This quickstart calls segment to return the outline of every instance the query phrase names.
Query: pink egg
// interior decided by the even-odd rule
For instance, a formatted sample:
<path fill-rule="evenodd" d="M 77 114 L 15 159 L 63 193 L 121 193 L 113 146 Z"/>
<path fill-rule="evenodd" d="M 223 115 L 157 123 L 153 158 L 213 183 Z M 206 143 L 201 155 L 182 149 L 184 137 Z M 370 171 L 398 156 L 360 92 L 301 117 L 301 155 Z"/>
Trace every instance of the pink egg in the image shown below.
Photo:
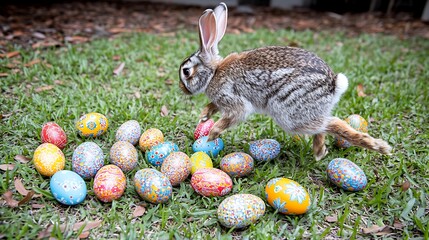
<path fill-rule="evenodd" d="M 126 186 L 126 178 L 123 172 L 118 166 L 114 165 L 106 165 L 99 170 L 96 175 L 94 179 L 94 184 L 93 186 L 96 197 L 100 200 L 104 202 L 112 202 L 112 201 L 120 198 L 123 194 L 125 190 Z"/>
<path fill-rule="evenodd" d="M 223 196 L 229 193 L 232 189 L 233 184 L 230 176 L 221 170 L 214 168 L 204 168 L 196 171 L 192 176 L 191 180 L 191 184 L 194 190 L 199 194 L 207 197 L 218 196 Z"/>
<path fill-rule="evenodd" d="M 63 149 L 67 143 L 67 137 L 65 132 L 64 131 L 57 123 L 53 122 L 46 122 L 42 127 L 41 133 L 41 137 L 42 143 L 50 143 L 55 145 L 61 149 Z"/>
<path fill-rule="evenodd" d="M 196 128 L 194 132 L 194 139 L 196 140 L 202 137 L 207 136 L 208 136 L 210 131 L 214 124 L 214 122 L 212 119 L 208 119 L 207 121 L 199 123 Z"/>

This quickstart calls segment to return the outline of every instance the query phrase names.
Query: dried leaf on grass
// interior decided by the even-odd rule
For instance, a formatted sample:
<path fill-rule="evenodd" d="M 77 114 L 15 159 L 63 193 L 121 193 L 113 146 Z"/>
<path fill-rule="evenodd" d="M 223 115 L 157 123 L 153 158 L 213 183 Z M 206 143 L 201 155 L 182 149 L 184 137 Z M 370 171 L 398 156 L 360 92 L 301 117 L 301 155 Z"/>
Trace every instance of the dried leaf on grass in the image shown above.
<path fill-rule="evenodd" d="M 84 239 L 88 238 L 90 233 L 88 232 L 83 232 L 79 235 L 79 239 Z"/>
<path fill-rule="evenodd" d="M 31 35 L 34 37 L 40 39 L 45 39 L 46 38 L 45 34 L 39 32 L 35 32 Z"/>
<path fill-rule="evenodd" d="M 138 99 L 142 98 L 141 97 L 141 96 L 140 92 L 136 91 L 134 94 L 134 96 Z"/>
<path fill-rule="evenodd" d="M 61 80 L 54 80 L 54 84 L 58 85 L 62 85 L 65 83 Z"/>
<path fill-rule="evenodd" d="M 9 52 L 5 54 L 1 54 L 0 57 L 4 58 L 2 57 L 10 58 L 20 55 L 20 52 L 18 51 L 11 51 L 13 52 Z"/>
<path fill-rule="evenodd" d="M 325 217 L 325 221 L 331 223 L 337 222 L 338 220 L 338 216 L 335 214 L 328 216 Z"/>
<path fill-rule="evenodd" d="M 15 164 L 1 164 L 0 166 L 0 170 L 6 171 L 8 170 L 10 171 L 14 169 L 15 168 Z"/>
<path fill-rule="evenodd" d="M 3 198 L 6 202 L 6 204 L 10 207 L 17 207 L 19 203 L 20 202 L 13 199 L 13 198 L 12 194 L 13 195 L 12 191 L 9 190 L 7 191 L 3 194 Z"/>
<path fill-rule="evenodd" d="M 167 107 L 164 105 L 161 107 L 161 116 L 163 117 L 168 116 L 169 111 Z"/>
<path fill-rule="evenodd" d="M 133 214 L 133 218 L 139 217 L 143 215 L 144 215 L 145 211 L 146 211 L 145 207 L 141 206 L 138 206 L 134 209 Z"/>
<path fill-rule="evenodd" d="M 82 231 L 82 234 L 94 228 L 96 228 L 100 226 L 102 221 L 100 220 L 95 220 L 97 221 L 85 222 L 87 221 L 75 223 L 72 230 L 75 231 L 79 230 L 82 226 L 85 226 Z M 53 225 L 49 225 L 49 226 L 40 232 L 39 231 L 38 238 L 38 239 L 42 239 L 51 236 L 51 232 L 53 231 L 54 227 Z M 61 224 L 59 227 L 59 228 L 62 233 L 66 229 L 67 225 L 68 224 Z"/>
<path fill-rule="evenodd" d="M 395 219 L 393 226 L 395 229 L 402 229 L 406 226 L 398 219 Z"/>
<path fill-rule="evenodd" d="M 7 73 L 0 73 L 0 77 L 6 77 L 10 74 Z"/>
<path fill-rule="evenodd" d="M 65 36 L 65 41 L 75 43 L 83 43 L 89 41 L 89 38 L 81 36 L 67 36 L 66 38 Z"/>
<path fill-rule="evenodd" d="M 34 49 L 48 47 L 59 46 L 62 44 L 58 41 L 54 40 L 45 40 L 32 44 L 32 48 Z"/>
<path fill-rule="evenodd" d="M 411 185 L 409 181 L 407 179 L 402 185 L 401 187 L 404 192 L 408 190 L 409 189 Z"/>
<path fill-rule="evenodd" d="M 15 178 L 14 182 L 15 188 L 21 195 L 26 196 L 29 192 L 24 186 L 20 178 Z"/>
<path fill-rule="evenodd" d="M 16 155 L 14 159 L 22 163 L 27 163 L 31 161 L 31 159 L 23 155 Z"/>
<path fill-rule="evenodd" d="M 363 84 L 358 84 L 357 89 L 356 87 L 358 94 L 359 97 L 363 97 L 367 96 L 364 91 L 364 87 Z"/>
<path fill-rule="evenodd" d="M 41 204 L 33 204 L 30 206 L 34 209 L 40 209 L 45 207 L 45 205 Z"/>
<path fill-rule="evenodd" d="M 392 232 L 391 228 L 387 226 L 381 226 L 374 225 L 370 226 L 372 227 L 366 228 L 361 229 L 362 233 L 365 234 L 372 234 L 379 235 L 379 236 L 388 234 Z"/>
<path fill-rule="evenodd" d="M 114 75 L 118 75 L 121 74 L 122 70 L 123 71 L 125 65 L 126 64 L 122 62 L 114 69 L 113 73 Z"/>
<path fill-rule="evenodd" d="M 29 202 L 32 198 L 35 192 L 32 190 L 30 191 L 29 191 L 27 195 L 20 201 L 19 201 L 18 205 L 21 206 L 19 205 L 23 205 Z"/>
<path fill-rule="evenodd" d="M 39 59 L 35 59 L 31 61 L 26 64 L 23 65 L 26 67 L 30 67 L 41 62 L 41 60 Z"/>
<path fill-rule="evenodd" d="M 54 87 L 53 85 L 45 85 L 47 86 L 42 86 L 35 89 L 35 92 L 39 93 L 39 92 L 52 90 Z"/>

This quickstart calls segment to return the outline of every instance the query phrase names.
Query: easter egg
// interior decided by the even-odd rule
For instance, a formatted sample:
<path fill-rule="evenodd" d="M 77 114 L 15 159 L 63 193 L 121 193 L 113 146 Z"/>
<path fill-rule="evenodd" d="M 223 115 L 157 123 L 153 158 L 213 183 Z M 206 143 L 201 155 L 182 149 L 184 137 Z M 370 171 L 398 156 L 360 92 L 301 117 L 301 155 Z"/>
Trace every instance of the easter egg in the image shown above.
<path fill-rule="evenodd" d="M 163 203 L 167 202 L 170 198 L 172 194 L 172 186 L 168 178 L 163 174 L 155 169 L 151 169 L 148 168 L 139 170 L 135 175 L 134 180 L 135 188 L 140 197 L 144 200 L 156 204 Z"/>
<path fill-rule="evenodd" d="M 153 146 L 150 150 L 146 152 L 146 158 L 151 165 L 155 166 L 161 166 L 164 160 L 170 153 L 178 151 L 178 146 L 175 144 L 171 142 L 162 142 L 157 145 Z"/>
<path fill-rule="evenodd" d="M 214 124 L 214 122 L 212 119 L 208 119 L 208 120 L 204 122 L 200 122 L 197 126 L 194 132 L 194 139 L 196 140 L 204 136 L 208 136 L 210 131 Z"/>
<path fill-rule="evenodd" d="M 51 143 L 55 145 L 61 149 L 63 149 L 67 143 L 67 137 L 65 132 L 64 131 L 57 123 L 53 122 L 46 122 L 42 127 L 41 133 L 41 137 L 42 143 Z"/>
<path fill-rule="evenodd" d="M 190 159 L 185 153 L 181 152 L 171 152 L 168 157 L 164 159 L 164 160 L 161 167 L 161 173 L 163 173 L 170 181 L 173 187 L 179 184 L 185 180 L 189 175 L 191 171 L 191 164 Z"/>
<path fill-rule="evenodd" d="M 279 142 L 273 139 L 261 139 L 263 140 L 258 140 L 250 142 L 249 145 L 249 151 L 251 156 L 258 161 L 268 161 L 278 156 L 280 152 L 280 146 Z"/>
<path fill-rule="evenodd" d="M 265 191 L 265 195 L 268 203 L 279 212 L 284 214 L 293 215 L 297 215 L 306 213 L 309 209 L 311 204 L 310 197 L 306 189 L 304 188 L 298 183 L 292 180 L 285 178 L 274 178 L 269 181 L 266 186 Z"/>
<path fill-rule="evenodd" d="M 81 144 L 74 150 L 72 158 L 72 170 L 78 174 L 85 179 L 89 179 L 95 176 L 97 172 L 104 164 L 104 155 L 102 150 L 96 143 L 92 142 L 85 142 Z"/>
<path fill-rule="evenodd" d="M 123 172 L 127 172 L 132 170 L 137 166 L 138 160 L 138 154 L 136 148 L 130 142 L 126 141 L 118 141 L 111 147 L 110 152 L 110 162 L 115 165 L 119 167 Z"/>
<path fill-rule="evenodd" d="M 190 159 L 191 163 L 191 174 L 194 174 L 198 169 L 205 168 L 212 168 L 213 166 L 212 160 L 211 159 L 209 155 L 208 155 L 204 152 L 195 152 L 195 153 L 191 155 Z"/>
<path fill-rule="evenodd" d="M 92 112 L 84 115 L 80 117 L 80 118 L 76 123 L 76 128 L 78 129 L 79 135 L 83 136 L 84 137 L 96 137 L 101 135 L 107 131 L 108 127 L 108 119 L 103 115 L 99 113 Z"/>
<path fill-rule="evenodd" d="M 131 143 L 132 145 L 136 145 L 139 141 L 141 134 L 141 128 L 139 124 L 136 120 L 131 120 L 124 122 L 118 129 L 115 136 L 116 141 L 127 141 Z"/>
<path fill-rule="evenodd" d="M 53 175 L 57 172 L 64 169 L 65 165 L 65 157 L 62 151 L 56 145 L 49 143 L 43 143 L 36 149 L 33 156 L 33 160 L 36 170 L 41 174 L 49 177 Z"/>
<path fill-rule="evenodd" d="M 141 136 L 139 140 L 139 145 L 141 149 L 141 150 L 146 151 L 150 150 L 150 148 L 163 142 L 164 140 L 164 136 L 162 132 L 158 129 L 154 128 L 149 128 L 151 129 L 146 130 Z"/>
<path fill-rule="evenodd" d="M 236 153 L 231 153 L 223 157 L 220 163 L 220 169 L 225 172 L 232 177 L 242 177 L 247 175 L 251 173 L 253 169 L 254 165 L 254 163 L 253 158 L 249 155 L 245 153 L 239 152 L 234 152 Z"/>
<path fill-rule="evenodd" d="M 72 171 L 66 170 L 62 170 L 57 172 L 51 177 L 50 182 L 50 189 L 52 194 L 56 200 L 63 204 L 68 205 L 75 205 L 83 202 L 86 196 L 87 192 L 85 181 L 76 173 Z"/>
<path fill-rule="evenodd" d="M 194 152 L 198 152 L 200 151 L 204 152 L 210 156 L 214 158 L 217 157 L 221 150 L 223 150 L 224 146 L 223 140 L 220 138 L 208 142 L 208 136 L 204 136 L 196 140 L 193 144 L 192 148 Z"/>
<path fill-rule="evenodd" d="M 345 122 L 351 126 L 351 127 L 360 132 L 367 133 L 368 131 L 368 123 L 364 118 L 359 115 L 355 114 L 348 116 L 345 120 Z M 334 141 L 336 146 L 340 148 L 347 148 L 351 146 L 351 145 L 348 141 L 343 138 L 339 137 L 336 136 Z"/>
<path fill-rule="evenodd" d="M 331 161 L 328 165 L 327 170 L 327 175 L 331 182 L 337 186 L 349 191 L 359 191 L 365 188 L 367 184 L 367 179 L 365 174 L 361 168 L 354 163 L 347 159 L 343 158 L 336 158 Z"/>
<path fill-rule="evenodd" d="M 126 178 L 124 174 L 118 166 L 114 165 L 106 165 L 99 170 L 96 175 L 94 179 L 93 189 L 95 194 L 97 198 L 103 202 L 112 202 L 112 201 L 120 198 L 123 194 L 125 190 L 126 186 Z"/>
<path fill-rule="evenodd" d="M 221 170 L 214 168 L 203 168 L 196 171 L 192 176 L 191 180 L 191 184 L 194 190 L 199 194 L 203 196 L 210 197 L 224 196 L 229 193 L 232 189 L 233 184 L 230 176 Z"/>
<path fill-rule="evenodd" d="M 255 223 L 264 215 L 265 211 L 265 205 L 264 201 L 260 198 L 254 195 L 250 194 L 237 194 L 232 196 L 225 198 L 220 204 L 217 210 L 218 219 L 220 223 L 224 226 L 228 228 L 234 227 L 238 229 L 243 228 Z"/>

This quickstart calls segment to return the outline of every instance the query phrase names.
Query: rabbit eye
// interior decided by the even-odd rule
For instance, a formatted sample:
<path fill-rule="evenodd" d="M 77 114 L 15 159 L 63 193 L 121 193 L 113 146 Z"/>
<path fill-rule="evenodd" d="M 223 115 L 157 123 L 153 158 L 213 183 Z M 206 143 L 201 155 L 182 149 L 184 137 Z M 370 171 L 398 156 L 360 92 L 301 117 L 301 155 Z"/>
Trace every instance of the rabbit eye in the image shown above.
<path fill-rule="evenodd" d="M 187 78 L 189 78 L 191 75 L 191 69 L 189 68 L 184 68 L 183 71 L 184 76 Z"/>

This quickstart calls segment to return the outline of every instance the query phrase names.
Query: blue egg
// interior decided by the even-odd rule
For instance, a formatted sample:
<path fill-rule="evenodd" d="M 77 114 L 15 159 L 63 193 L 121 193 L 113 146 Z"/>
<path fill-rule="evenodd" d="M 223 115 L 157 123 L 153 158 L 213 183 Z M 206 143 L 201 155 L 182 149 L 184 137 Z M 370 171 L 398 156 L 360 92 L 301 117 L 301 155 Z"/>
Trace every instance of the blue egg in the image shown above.
<path fill-rule="evenodd" d="M 180 151 L 178 147 L 175 143 L 171 142 L 162 142 L 157 145 L 153 146 L 150 150 L 146 152 L 146 158 L 151 165 L 156 166 L 161 166 L 164 160 L 171 152 L 175 152 Z"/>
<path fill-rule="evenodd" d="M 75 205 L 83 202 L 86 196 L 87 192 L 86 184 L 85 183 L 81 176 L 76 173 L 72 171 L 66 170 L 61 170 L 53 175 L 50 181 L 50 186 L 51 192 L 56 200 L 63 204 L 68 205 Z"/>
<path fill-rule="evenodd" d="M 220 151 L 224 149 L 224 144 L 222 139 L 218 138 L 212 141 L 207 142 L 208 136 L 204 136 L 195 141 L 192 147 L 193 151 L 196 152 L 202 151 L 209 155 L 210 157 L 215 158 L 217 157 L 220 152 Z"/>
<path fill-rule="evenodd" d="M 268 161 L 275 158 L 279 155 L 280 151 L 280 143 L 277 141 L 273 139 L 264 139 L 260 140 L 257 140 L 249 143 L 249 151 L 251 156 L 258 161 Z"/>
<path fill-rule="evenodd" d="M 328 165 L 327 169 L 327 173 L 328 177 L 332 183 L 341 188 L 345 190 L 352 191 L 359 191 L 365 188 L 367 184 L 367 179 L 365 174 L 361 168 L 354 163 L 347 159 L 343 158 L 336 158 L 331 161 Z"/>

